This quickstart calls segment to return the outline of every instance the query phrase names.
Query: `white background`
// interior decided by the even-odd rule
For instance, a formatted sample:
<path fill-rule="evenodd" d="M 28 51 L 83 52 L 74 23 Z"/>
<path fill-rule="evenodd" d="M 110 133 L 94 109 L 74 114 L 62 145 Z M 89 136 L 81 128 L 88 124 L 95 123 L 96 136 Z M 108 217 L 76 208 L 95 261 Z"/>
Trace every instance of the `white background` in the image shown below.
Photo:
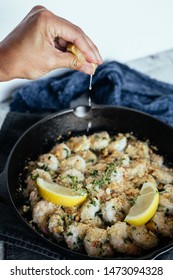
<path fill-rule="evenodd" d="M 51 0 L 47 1 L 43 0 L 39 2 L 34 0 L 25 1 L 23 0 L 1 0 L 0 7 L 0 41 L 4 38 L 22 19 L 34 5 L 41 4 L 43 5 L 58 15 L 65 18 L 79 26 L 88 34 L 98 47 L 102 55 L 104 60 L 109 59 L 114 59 L 121 62 L 125 62 L 173 48 L 173 0 Z M 0 101 L 9 89 L 22 82 L 17 80 L 18 81 L 6 82 L 0 84 Z"/>

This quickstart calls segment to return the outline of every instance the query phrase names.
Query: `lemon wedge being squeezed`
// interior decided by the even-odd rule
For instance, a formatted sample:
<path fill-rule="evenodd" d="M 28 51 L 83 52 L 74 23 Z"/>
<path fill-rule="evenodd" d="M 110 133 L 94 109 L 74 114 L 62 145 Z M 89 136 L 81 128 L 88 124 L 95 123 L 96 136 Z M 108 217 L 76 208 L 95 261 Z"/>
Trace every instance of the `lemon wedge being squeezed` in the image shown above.
<path fill-rule="evenodd" d="M 140 226 L 146 224 L 154 215 L 158 207 L 159 201 L 159 193 L 157 188 L 155 184 L 151 182 L 148 182 L 144 183 L 141 189 L 141 192 L 136 201 L 134 205 L 131 207 L 129 212 L 125 219 L 125 222 L 135 226 Z"/>
<path fill-rule="evenodd" d="M 78 59 L 79 60 L 82 62 L 85 62 L 86 60 L 85 56 L 84 55 L 74 44 L 70 43 L 68 43 L 67 47 L 67 51 L 68 51 L 75 55 Z M 97 66 L 95 63 L 90 63 L 93 65 L 94 71 L 96 70 Z"/>
<path fill-rule="evenodd" d="M 85 60 L 85 57 L 82 53 L 74 44 L 70 43 L 68 43 L 67 47 L 67 51 L 71 52 L 73 54 L 82 62 L 86 61 Z"/>
<path fill-rule="evenodd" d="M 51 183 L 46 181 L 41 178 L 37 178 L 37 180 L 36 181 L 39 195 L 44 199 L 55 204 L 62 206 L 68 207 L 75 206 L 82 203 L 86 198 L 87 197 L 87 193 L 83 193 L 80 195 L 72 189 L 64 187 L 52 182 Z"/>
<path fill-rule="evenodd" d="M 84 55 L 74 44 L 70 43 L 68 43 L 67 47 L 67 51 L 71 52 L 73 54 L 77 57 L 77 59 L 83 63 L 87 60 L 86 59 Z M 92 88 L 92 81 L 93 75 L 90 75 L 89 90 L 93 89 Z M 92 67 L 93 65 L 94 72 L 95 74 L 95 71 L 97 67 L 98 66 L 94 63 L 91 63 Z M 90 101 L 89 99 L 89 107 L 90 105 L 91 99 Z"/>

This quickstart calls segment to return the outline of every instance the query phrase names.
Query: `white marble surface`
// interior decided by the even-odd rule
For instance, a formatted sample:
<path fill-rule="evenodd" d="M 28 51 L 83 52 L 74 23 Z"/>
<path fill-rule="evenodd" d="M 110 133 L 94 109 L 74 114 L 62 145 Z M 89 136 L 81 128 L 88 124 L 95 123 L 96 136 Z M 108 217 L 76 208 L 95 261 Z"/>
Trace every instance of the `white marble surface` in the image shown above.
<path fill-rule="evenodd" d="M 151 77 L 167 83 L 173 84 L 173 49 L 157 54 L 142 58 L 128 62 L 127 63 L 130 67 L 142 72 L 150 76 Z"/>
<path fill-rule="evenodd" d="M 153 78 L 158 79 L 165 82 L 173 84 L 173 50 L 171 50 L 162 53 L 146 57 L 132 61 L 126 63 L 131 67 L 148 75 Z M 9 110 L 9 101 L 5 101 L 5 102 L 0 103 L 0 128 L 2 124 L 6 115 Z M 0 242 L 0 259 L 3 259 L 4 253 L 4 247 L 2 242 Z"/>

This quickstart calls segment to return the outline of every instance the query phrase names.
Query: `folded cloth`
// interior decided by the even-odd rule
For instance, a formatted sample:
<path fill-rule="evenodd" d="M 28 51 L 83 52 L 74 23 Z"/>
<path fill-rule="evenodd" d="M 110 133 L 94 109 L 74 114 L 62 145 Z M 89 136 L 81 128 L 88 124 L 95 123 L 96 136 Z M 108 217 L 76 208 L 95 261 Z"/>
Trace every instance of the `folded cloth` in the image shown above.
<path fill-rule="evenodd" d="M 165 83 L 152 79 L 145 75 L 129 68 L 128 66 L 114 61 L 110 61 L 99 66 L 93 78 L 93 83 L 92 98 L 95 104 L 102 104 L 122 106 L 133 108 L 150 114 L 173 126 L 173 85 Z M 61 109 L 69 108 L 71 101 L 88 91 L 89 83 L 89 76 L 77 71 L 70 71 L 61 76 L 39 80 L 21 87 L 15 91 L 11 105 L 11 111 L 26 112 L 55 112 Z"/>

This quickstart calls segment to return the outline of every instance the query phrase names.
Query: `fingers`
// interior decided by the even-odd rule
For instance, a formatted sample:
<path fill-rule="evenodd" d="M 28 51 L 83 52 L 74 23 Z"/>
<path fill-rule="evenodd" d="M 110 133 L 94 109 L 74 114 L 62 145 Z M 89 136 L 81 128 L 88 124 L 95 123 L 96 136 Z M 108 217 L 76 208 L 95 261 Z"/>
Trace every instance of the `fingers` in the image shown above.
<path fill-rule="evenodd" d="M 87 61 L 91 63 L 100 64 L 102 63 L 102 59 L 100 54 L 96 46 L 95 45 L 87 35 L 77 26 L 62 18 L 55 16 L 54 31 L 55 37 L 58 37 L 64 40 L 64 41 L 73 43 L 84 55 Z"/>
<path fill-rule="evenodd" d="M 87 35 L 85 35 L 86 37 L 86 41 L 87 39 L 88 43 L 93 50 L 99 62 L 98 64 L 104 63 L 103 62 L 103 60 L 97 47 L 96 46 Z"/>
<path fill-rule="evenodd" d="M 60 38 L 59 39 L 58 37 L 54 39 L 55 47 L 56 48 L 61 51 L 65 52 L 67 48 L 67 44 L 68 44 L 64 39 Z"/>
<path fill-rule="evenodd" d="M 84 33 L 82 29 L 65 19 L 55 15 L 44 7 L 42 6 L 37 6 L 32 9 L 30 13 L 38 13 L 38 15 L 44 23 L 47 23 L 43 26 L 48 26 L 47 30 L 49 30 L 49 33 L 52 37 L 52 43 L 54 42 L 55 47 L 61 51 L 65 52 L 67 45 L 67 43 L 70 42 L 72 43 L 83 53 L 86 60 L 91 63 L 97 64 L 101 64 L 103 61 L 99 52 L 97 48 L 90 38 Z"/>
<path fill-rule="evenodd" d="M 102 63 L 102 59 L 97 48 L 89 38 L 85 35 L 84 35 L 76 38 L 73 42 L 73 43 L 84 55 L 87 61 L 92 62 L 90 63 L 100 64 Z"/>
<path fill-rule="evenodd" d="M 57 52 L 55 55 L 54 63 L 53 67 L 54 69 L 59 68 L 70 68 L 74 70 L 78 70 L 86 74 L 93 75 L 95 70 L 92 64 L 86 61 L 82 62 L 74 55 L 70 53 L 66 52 L 61 52 L 61 53 L 57 51 Z"/>

